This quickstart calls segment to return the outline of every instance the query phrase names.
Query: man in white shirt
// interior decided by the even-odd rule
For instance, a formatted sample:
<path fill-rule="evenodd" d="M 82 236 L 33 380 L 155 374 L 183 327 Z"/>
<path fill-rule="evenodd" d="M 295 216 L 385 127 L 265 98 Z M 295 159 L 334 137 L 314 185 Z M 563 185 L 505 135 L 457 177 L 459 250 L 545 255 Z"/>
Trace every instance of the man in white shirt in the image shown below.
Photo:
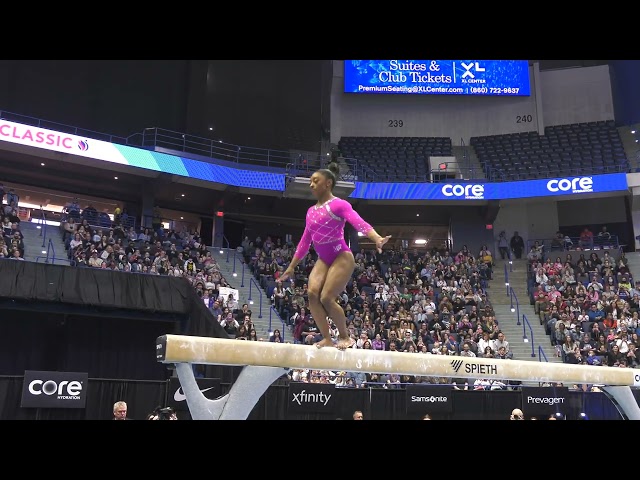
<path fill-rule="evenodd" d="M 510 346 L 508 341 L 507 341 L 503 332 L 499 332 L 498 337 L 493 343 L 494 343 L 493 348 L 496 353 L 498 351 L 500 347 L 505 347 L 507 354 L 510 350 Z"/>

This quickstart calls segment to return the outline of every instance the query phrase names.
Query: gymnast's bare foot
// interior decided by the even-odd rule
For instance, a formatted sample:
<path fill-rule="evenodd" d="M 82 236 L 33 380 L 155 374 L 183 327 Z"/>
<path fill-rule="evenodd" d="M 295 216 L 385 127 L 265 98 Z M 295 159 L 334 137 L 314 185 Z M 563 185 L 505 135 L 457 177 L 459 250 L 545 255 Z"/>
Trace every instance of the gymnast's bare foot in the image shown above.
<path fill-rule="evenodd" d="M 323 339 L 319 341 L 314 344 L 318 349 L 322 348 L 326 346 L 330 346 L 330 347 L 334 346 L 333 342 L 331 338 L 323 338 Z"/>
<path fill-rule="evenodd" d="M 349 336 L 339 336 L 337 342 L 336 347 L 341 350 L 344 350 L 351 347 L 355 342 L 356 341 Z"/>

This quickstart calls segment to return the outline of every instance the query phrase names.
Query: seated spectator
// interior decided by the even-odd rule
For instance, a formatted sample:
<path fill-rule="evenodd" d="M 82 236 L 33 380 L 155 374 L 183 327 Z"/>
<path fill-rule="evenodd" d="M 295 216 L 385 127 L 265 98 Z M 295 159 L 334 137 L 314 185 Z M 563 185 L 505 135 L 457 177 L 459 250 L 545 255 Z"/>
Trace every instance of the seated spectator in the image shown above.
<path fill-rule="evenodd" d="M 272 342 L 279 343 L 283 343 L 283 339 L 282 339 L 280 330 L 275 328 L 272 334 L 269 338 L 269 341 Z"/>
<path fill-rule="evenodd" d="M 551 251 L 560 250 L 565 250 L 564 235 L 559 231 L 557 231 L 556 234 L 551 241 L 550 248 Z"/>

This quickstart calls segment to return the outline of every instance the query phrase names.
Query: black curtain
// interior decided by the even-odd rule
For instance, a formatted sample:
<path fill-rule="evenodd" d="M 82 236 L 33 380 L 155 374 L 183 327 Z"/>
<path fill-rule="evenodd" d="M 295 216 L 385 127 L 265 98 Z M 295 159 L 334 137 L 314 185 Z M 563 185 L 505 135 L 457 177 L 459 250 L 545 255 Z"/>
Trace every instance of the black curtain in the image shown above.
<path fill-rule="evenodd" d="M 226 333 L 199 299 L 193 287 L 186 279 L 173 277 L 119 272 L 90 268 L 70 268 L 66 266 L 29 262 L 18 262 L 11 260 L 0 260 L 0 298 L 11 305 L 21 303 L 41 312 L 59 311 L 61 306 L 90 309 L 108 317 L 123 316 L 122 311 L 135 312 L 139 316 L 146 314 L 152 317 L 161 314 L 172 314 L 181 321 L 178 333 L 189 335 L 229 338 Z M 37 309 L 32 303 L 38 302 Z"/>
<path fill-rule="evenodd" d="M 157 362 L 155 356 L 155 341 L 158 336 L 170 333 L 177 333 L 178 326 L 176 322 L 90 316 L 80 316 L 42 312 L 11 311 L 1 309 L 3 346 L 0 350 L 0 375 L 21 375 L 27 370 L 86 372 L 90 377 L 124 379 L 166 380 L 168 371 L 166 366 Z"/>

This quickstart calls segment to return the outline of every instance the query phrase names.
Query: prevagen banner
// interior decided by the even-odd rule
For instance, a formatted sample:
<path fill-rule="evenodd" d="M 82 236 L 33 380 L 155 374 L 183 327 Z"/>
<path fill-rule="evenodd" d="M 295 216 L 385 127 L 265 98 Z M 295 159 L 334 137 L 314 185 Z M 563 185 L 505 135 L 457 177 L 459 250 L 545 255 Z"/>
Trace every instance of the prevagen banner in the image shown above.
<path fill-rule="evenodd" d="M 4 120 L 0 120 L 0 142 L 7 142 L 114 163 L 186 177 L 241 187 L 271 190 L 284 190 L 285 182 L 285 173 L 259 172 L 209 163 L 178 156 L 77 136 Z"/>
<path fill-rule="evenodd" d="M 461 95 L 530 96 L 529 64 L 527 60 L 344 60 L 344 92 L 349 93 L 433 94 Z"/>
<path fill-rule="evenodd" d="M 488 183 L 461 183 L 457 182 L 443 183 L 368 183 L 356 182 L 355 189 L 349 198 L 372 200 L 496 200 L 583 194 L 622 191 L 628 189 L 626 173 L 616 173 L 599 175 L 510 182 Z"/>

